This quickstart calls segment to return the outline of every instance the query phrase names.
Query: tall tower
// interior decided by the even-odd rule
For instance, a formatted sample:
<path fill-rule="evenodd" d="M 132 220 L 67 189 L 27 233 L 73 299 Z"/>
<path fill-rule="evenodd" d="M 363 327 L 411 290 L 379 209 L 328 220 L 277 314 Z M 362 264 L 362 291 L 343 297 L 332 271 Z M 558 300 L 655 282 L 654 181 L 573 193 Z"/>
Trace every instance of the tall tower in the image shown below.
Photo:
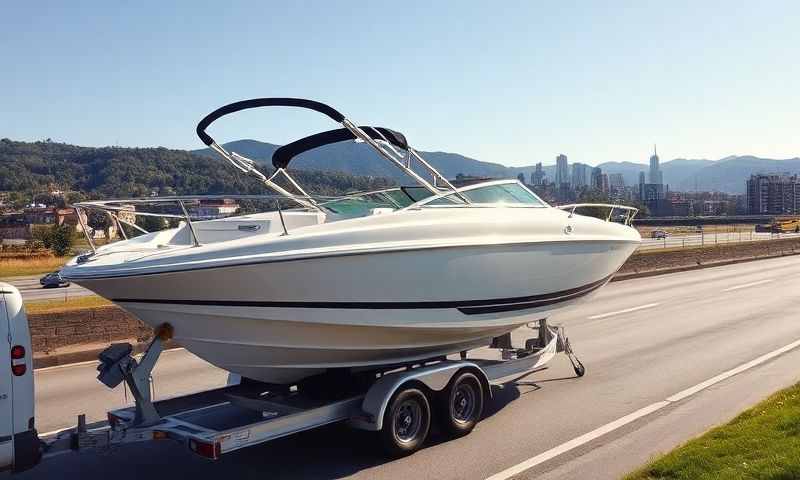
<path fill-rule="evenodd" d="M 556 158 L 556 169 L 555 182 L 557 187 L 561 189 L 561 185 L 567 184 L 568 186 L 570 180 L 569 177 L 569 172 L 567 156 L 563 154 L 559 154 Z"/>
<path fill-rule="evenodd" d="M 649 178 L 649 182 L 647 183 L 662 185 L 663 181 L 662 173 L 660 169 L 659 158 L 657 154 L 656 146 L 654 143 L 654 154 L 650 157 Z"/>

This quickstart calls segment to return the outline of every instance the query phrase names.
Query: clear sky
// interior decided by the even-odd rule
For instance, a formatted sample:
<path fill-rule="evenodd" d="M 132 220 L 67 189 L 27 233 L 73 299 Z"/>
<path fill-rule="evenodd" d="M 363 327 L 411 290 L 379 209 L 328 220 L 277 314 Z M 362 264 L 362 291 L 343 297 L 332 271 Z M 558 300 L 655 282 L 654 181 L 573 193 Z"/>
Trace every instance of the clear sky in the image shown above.
<path fill-rule="evenodd" d="M 201 116 L 226 103 L 251 97 L 294 96 L 326 101 L 356 121 L 399 129 L 420 149 L 449 151 L 508 165 L 550 164 L 561 151 L 571 160 L 594 164 L 609 160 L 645 162 L 655 142 L 662 160 L 679 157 L 716 159 L 737 153 L 777 158 L 800 156 L 800 1 L 604 1 L 556 2 L 372 1 L 226 2 L 4 2 L 0 16 L 0 136 L 22 140 L 51 139 L 83 145 L 202 147 L 193 130 Z M 285 110 L 247 113 L 212 126 L 211 133 L 222 142 L 247 137 L 279 144 L 335 125 L 314 114 Z"/>

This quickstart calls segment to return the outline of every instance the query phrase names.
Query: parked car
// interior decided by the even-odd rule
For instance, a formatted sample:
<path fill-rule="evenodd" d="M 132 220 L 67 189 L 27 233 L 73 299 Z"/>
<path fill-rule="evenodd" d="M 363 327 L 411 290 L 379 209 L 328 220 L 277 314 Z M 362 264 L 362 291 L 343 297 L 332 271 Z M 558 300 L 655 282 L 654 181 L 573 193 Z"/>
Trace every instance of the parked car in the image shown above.
<path fill-rule="evenodd" d="M 67 287 L 70 285 L 70 282 L 62 278 L 59 271 L 49 273 L 40 279 L 40 284 L 45 288 L 57 288 L 62 286 Z"/>
<path fill-rule="evenodd" d="M 668 237 L 669 235 L 666 231 L 660 230 L 655 230 L 651 232 L 651 238 L 658 239 L 664 239 Z"/>

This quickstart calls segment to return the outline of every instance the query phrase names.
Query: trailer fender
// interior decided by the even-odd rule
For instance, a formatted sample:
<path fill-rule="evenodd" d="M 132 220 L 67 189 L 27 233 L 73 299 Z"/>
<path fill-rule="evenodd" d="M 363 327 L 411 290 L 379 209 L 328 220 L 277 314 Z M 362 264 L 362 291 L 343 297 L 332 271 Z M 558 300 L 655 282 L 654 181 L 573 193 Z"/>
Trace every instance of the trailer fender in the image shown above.
<path fill-rule="evenodd" d="M 483 370 L 472 362 L 458 361 L 421 367 L 410 370 L 388 374 L 378 379 L 370 388 L 363 399 L 362 406 L 363 415 L 352 419 L 351 423 L 354 427 L 367 430 L 380 431 L 383 426 L 383 418 L 390 400 L 398 389 L 409 381 L 419 382 L 432 391 L 437 392 L 441 391 L 445 388 L 456 373 L 465 370 L 471 371 L 477 375 L 483 385 L 485 394 L 491 397 L 492 394 L 488 378 Z"/>

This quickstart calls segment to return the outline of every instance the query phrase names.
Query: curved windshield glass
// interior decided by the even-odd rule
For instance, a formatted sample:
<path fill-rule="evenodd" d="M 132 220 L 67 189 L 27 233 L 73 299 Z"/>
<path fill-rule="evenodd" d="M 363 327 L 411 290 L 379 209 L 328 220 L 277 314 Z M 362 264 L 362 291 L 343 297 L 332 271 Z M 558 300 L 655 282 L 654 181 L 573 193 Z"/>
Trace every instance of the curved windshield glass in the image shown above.
<path fill-rule="evenodd" d="M 528 190 L 518 183 L 513 183 L 493 184 L 460 191 L 470 202 L 477 204 L 522 204 L 532 206 L 544 206 L 544 203 Z M 459 204 L 464 203 L 453 194 L 450 194 L 427 203 L 426 205 L 445 205 Z"/>

